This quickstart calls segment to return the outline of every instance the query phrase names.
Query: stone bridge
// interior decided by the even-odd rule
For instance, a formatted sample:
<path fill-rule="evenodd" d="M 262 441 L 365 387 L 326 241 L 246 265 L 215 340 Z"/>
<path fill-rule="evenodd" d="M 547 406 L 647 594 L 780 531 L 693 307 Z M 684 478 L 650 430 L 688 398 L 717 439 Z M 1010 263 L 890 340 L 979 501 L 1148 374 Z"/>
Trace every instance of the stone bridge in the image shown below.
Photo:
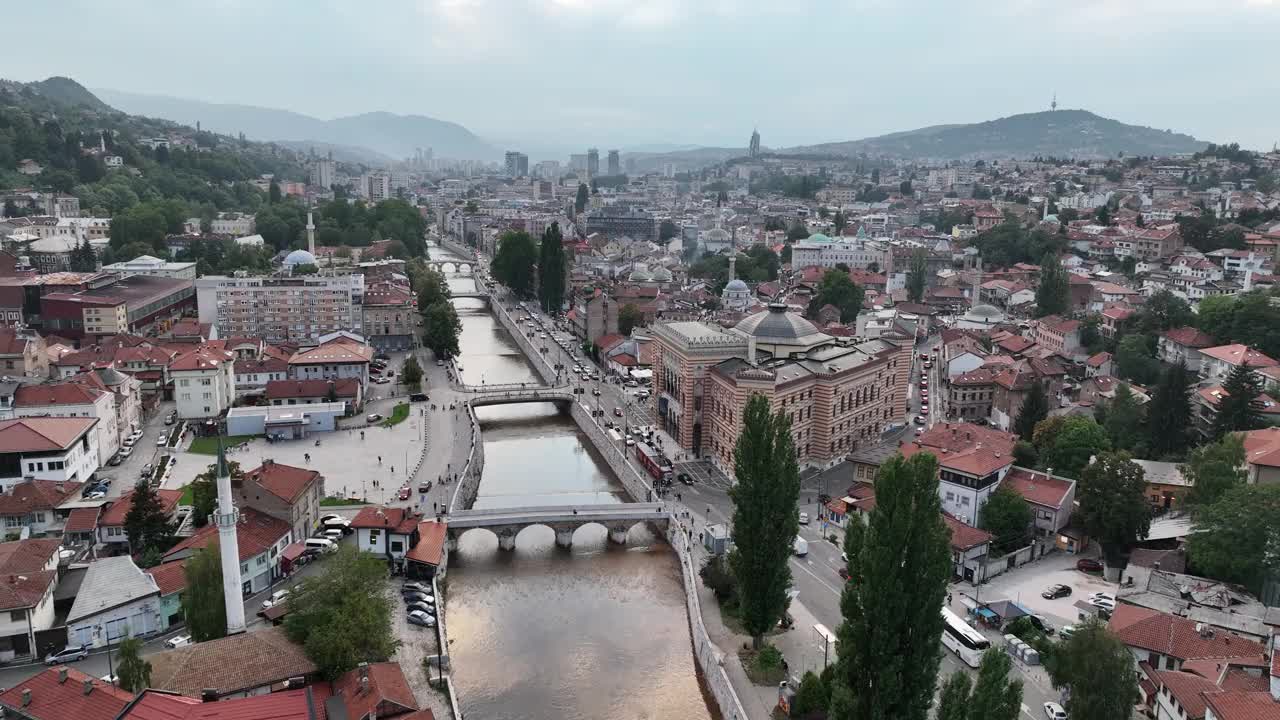
<path fill-rule="evenodd" d="M 470 260 L 429 260 L 424 263 L 429 270 L 442 273 L 462 275 L 473 275 L 477 262 Z"/>
<path fill-rule="evenodd" d="M 548 387 L 533 385 L 505 384 L 507 385 L 466 386 L 462 388 L 468 395 L 466 401 L 473 407 L 478 407 L 498 405 L 543 402 L 570 403 L 576 399 L 571 386 Z"/>
<path fill-rule="evenodd" d="M 457 511 L 450 514 L 447 520 L 447 548 L 450 552 L 456 548 L 458 539 L 472 529 L 482 528 L 493 532 L 498 538 L 500 549 L 508 551 L 514 550 L 517 536 L 524 528 L 537 525 L 549 527 L 554 531 L 556 544 L 560 547 L 571 548 L 574 531 L 583 526 L 593 524 L 605 527 L 608 531 L 609 540 L 616 544 L 625 544 L 630 530 L 638 524 L 654 525 L 664 535 L 669 527 L 671 518 L 663 503 L 624 503 L 604 505 L 503 508 Z"/>

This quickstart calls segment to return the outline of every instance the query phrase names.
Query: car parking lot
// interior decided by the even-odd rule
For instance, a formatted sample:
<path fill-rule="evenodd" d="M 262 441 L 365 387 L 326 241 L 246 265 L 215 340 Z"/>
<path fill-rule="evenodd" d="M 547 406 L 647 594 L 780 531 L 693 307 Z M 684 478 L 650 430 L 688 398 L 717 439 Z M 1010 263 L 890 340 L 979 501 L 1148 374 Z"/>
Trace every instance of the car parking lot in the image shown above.
<path fill-rule="evenodd" d="M 1080 610 L 1074 606 L 1079 601 L 1086 601 L 1091 593 L 1104 592 L 1115 595 L 1118 589 L 1116 583 L 1104 580 L 1101 574 L 1085 573 L 1075 568 L 1082 556 L 1055 553 L 1035 562 L 1007 572 L 990 580 L 979 588 L 978 597 L 983 603 L 1004 599 L 1016 601 L 1035 613 L 1043 616 L 1055 628 L 1080 622 Z M 1043 598 L 1042 593 L 1051 586 L 1060 584 L 1070 588 L 1072 594 L 1054 599 Z"/>

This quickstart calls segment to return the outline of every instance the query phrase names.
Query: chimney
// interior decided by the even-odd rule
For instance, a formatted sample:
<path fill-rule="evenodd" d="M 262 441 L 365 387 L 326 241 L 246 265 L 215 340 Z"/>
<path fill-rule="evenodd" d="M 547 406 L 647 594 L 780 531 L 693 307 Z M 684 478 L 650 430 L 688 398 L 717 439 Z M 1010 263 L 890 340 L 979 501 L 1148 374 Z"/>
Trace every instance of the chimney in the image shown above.
<path fill-rule="evenodd" d="M 359 673 L 359 678 L 360 694 L 366 694 L 369 690 L 369 670 L 367 662 L 363 662 L 358 665 Z"/>
<path fill-rule="evenodd" d="M 201 703 L 216 702 L 218 698 L 218 691 L 214 688 L 204 688 L 201 692 Z"/>
<path fill-rule="evenodd" d="M 21 695 L 21 701 L 22 707 L 26 707 L 30 705 L 31 701 L 31 689 L 23 689 Z"/>
<path fill-rule="evenodd" d="M 90 695 L 93 690 L 93 678 L 86 678 L 83 682 L 83 694 L 86 696 Z"/>
<path fill-rule="evenodd" d="M 59 668 L 58 675 L 58 684 L 64 684 L 68 677 L 68 669 L 65 665 Z"/>

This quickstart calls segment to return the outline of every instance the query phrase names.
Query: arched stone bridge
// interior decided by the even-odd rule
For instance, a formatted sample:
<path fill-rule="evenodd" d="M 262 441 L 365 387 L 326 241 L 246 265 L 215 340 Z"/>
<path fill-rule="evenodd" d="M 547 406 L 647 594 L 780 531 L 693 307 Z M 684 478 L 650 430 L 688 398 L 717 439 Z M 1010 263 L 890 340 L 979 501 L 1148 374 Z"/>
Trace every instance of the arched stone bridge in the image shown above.
<path fill-rule="evenodd" d="M 437 272 L 452 274 L 469 275 L 474 273 L 476 262 L 469 260 L 441 260 L 437 261 L 427 261 L 424 263 L 428 269 Z"/>
<path fill-rule="evenodd" d="M 536 525 L 550 527 L 555 533 L 557 546 L 571 548 L 574 531 L 583 526 L 593 524 L 603 526 L 608 530 L 609 540 L 616 544 L 625 544 L 629 531 L 638 524 L 655 525 L 664 535 L 669 526 L 671 518 L 663 503 L 626 503 L 613 505 L 563 506 L 486 509 L 460 511 L 449 514 L 447 521 L 447 551 L 456 549 L 458 539 L 469 530 L 483 528 L 493 532 L 498 538 L 500 549 L 508 551 L 514 550 L 517 536 L 524 528 Z"/>

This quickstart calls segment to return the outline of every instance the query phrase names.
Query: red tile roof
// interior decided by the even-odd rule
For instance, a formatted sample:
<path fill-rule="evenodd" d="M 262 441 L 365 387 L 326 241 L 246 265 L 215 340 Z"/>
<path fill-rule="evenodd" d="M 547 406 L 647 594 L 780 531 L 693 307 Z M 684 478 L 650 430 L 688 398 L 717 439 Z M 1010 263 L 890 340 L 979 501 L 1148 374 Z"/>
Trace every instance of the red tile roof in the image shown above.
<path fill-rule="evenodd" d="M 286 360 L 272 357 L 268 357 L 260 359 L 237 360 L 234 364 L 234 372 L 237 374 L 260 373 L 286 373 L 288 369 L 288 364 Z"/>
<path fill-rule="evenodd" d="M 20 335 L 12 328 L 0 328 L 0 355 L 23 355 L 30 340 L 30 338 Z"/>
<path fill-rule="evenodd" d="M 37 606 L 47 592 L 57 573 L 51 570 L 41 570 L 32 572 L 25 572 L 21 574 L 8 574 L 0 577 L 0 611 L 6 611 Z"/>
<path fill-rule="evenodd" d="M 210 703 L 202 703 L 199 699 L 153 690 L 146 690 L 119 720 L 314 720 L 323 718 L 322 708 L 324 700 L 318 700 L 314 697 L 321 684 L 309 687 L 246 697 L 226 699 Z M 307 696 L 310 690 L 314 698 L 309 702 Z M 310 711 L 309 704 L 316 709 L 315 715 Z"/>
<path fill-rule="evenodd" d="M 0 515 L 23 515 L 35 511 L 51 511 L 79 490 L 81 483 L 34 479 L 20 482 L 12 487 L 11 491 L 0 495 Z"/>
<path fill-rule="evenodd" d="M 1005 476 L 1003 483 L 1020 494 L 1027 502 L 1055 509 L 1061 509 L 1073 485 L 1072 481 L 1021 468 L 1015 467 Z"/>
<path fill-rule="evenodd" d="M 0 543 L 0 575 L 15 573 L 25 573 L 38 571 L 47 567 L 60 546 L 60 540 L 56 538 L 40 538 Z"/>
<path fill-rule="evenodd" d="M 118 526 L 123 525 L 126 516 L 132 506 L 134 490 L 130 490 L 123 494 L 102 513 L 98 522 L 98 527 Z M 182 490 L 160 489 L 155 491 L 163 511 L 167 514 L 173 513 L 182 495 Z"/>
<path fill-rule="evenodd" d="M 1217 720 L 1280 720 L 1280 703 L 1268 692 L 1250 692 L 1225 691 L 1213 693 L 1205 693 L 1204 698 L 1208 707 L 1212 709 Z"/>
<path fill-rule="evenodd" d="M 1275 367 L 1280 363 L 1262 353 L 1250 348 L 1243 344 L 1232 344 L 1200 349 L 1202 354 L 1236 366 L 1246 363 L 1253 368 Z"/>
<path fill-rule="evenodd" d="M 302 364 L 365 363 L 369 362 L 373 359 L 374 351 L 372 347 L 360 344 L 344 337 L 339 337 L 316 347 L 295 353 L 289 360 L 289 365 Z"/>
<path fill-rule="evenodd" d="M 243 480 L 256 482 L 265 490 L 288 503 L 294 503 L 312 482 L 321 476 L 316 471 L 266 460 L 264 464 L 245 473 Z"/>
<path fill-rule="evenodd" d="M 418 524 L 420 518 L 410 510 L 403 508 L 390 508 L 379 506 L 365 506 L 353 519 L 351 525 L 352 529 L 385 529 L 390 528 L 392 532 L 406 535 L 411 534 Z"/>
<path fill-rule="evenodd" d="M 234 355 L 227 351 L 205 345 L 192 350 L 173 359 L 169 366 L 170 371 L 196 371 L 211 370 L 217 368 L 223 363 L 234 361 Z"/>
<path fill-rule="evenodd" d="M 346 708 L 346 717 L 352 720 L 361 720 L 376 710 L 378 717 L 391 716 L 418 709 L 417 703 L 399 664 L 393 662 L 371 663 L 367 666 L 368 686 L 362 690 L 360 682 L 361 669 L 350 670 L 334 681 L 334 697 L 340 699 Z"/>
<path fill-rule="evenodd" d="M 104 392 L 76 383 L 60 383 L 59 384 L 31 385 L 19 387 L 14 394 L 14 406 L 26 408 L 39 407 L 54 405 L 74 405 L 93 404 Z"/>
<path fill-rule="evenodd" d="M 1126 645 L 1171 656 L 1180 660 L 1208 658 L 1255 658 L 1264 654 L 1263 646 L 1253 641 L 1219 630 L 1207 637 L 1197 632 L 1195 621 L 1154 610 L 1121 603 L 1116 608 L 1109 622 L 1109 628 Z"/>
<path fill-rule="evenodd" d="M 91 428 L 99 421 L 95 418 L 71 417 L 33 417 L 0 421 L 0 452 L 60 451 L 68 448 L 85 432 Z"/>
<path fill-rule="evenodd" d="M 151 575 L 160 591 L 161 596 L 169 595 L 182 590 L 186 588 L 186 580 L 184 571 L 185 561 L 174 561 L 162 563 L 143 571 Z"/>
<path fill-rule="evenodd" d="M 96 528 L 100 510 L 98 507 L 82 507 L 72 509 L 68 516 L 67 520 L 64 527 L 64 533 L 75 533 L 92 532 Z"/>
<path fill-rule="evenodd" d="M 905 444 L 899 449 L 905 458 L 922 451 L 933 453 L 942 467 L 978 476 L 984 476 L 1013 463 L 1012 452 L 1017 436 L 993 428 L 964 423 L 942 423 L 935 425 L 912 442 Z"/>
<path fill-rule="evenodd" d="M 1095 368 L 1099 368 L 1111 360 L 1112 354 L 1104 351 L 1089 357 L 1086 361 L 1087 366 Z"/>
<path fill-rule="evenodd" d="M 76 669 L 59 666 L 45 669 L 0 694 L 0 703 L 21 715 L 39 720 L 114 720 L 134 696 L 130 693 L 88 675 Z M 23 692 L 29 690 L 31 694 L 30 704 L 23 707 Z M 87 695 L 84 690 L 86 680 L 91 683 L 92 689 Z M 61 672 L 65 669 L 67 674 L 66 681 L 60 681 Z"/>
<path fill-rule="evenodd" d="M 291 532 L 291 526 L 287 522 L 269 516 L 248 507 L 240 509 L 240 520 L 237 526 L 238 556 L 240 560 L 244 561 L 264 552 Z M 209 523 L 192 536 L 179 543 L 165 553 L 165 558 L 174 558 L 180 554 L 205 548 L 211 544 L 217 544 L 217 527 Z"/>
<path fill-rule="evenodd" d="M 425 521 L 418 524 L 419 542 L 406 555 L 406 559 L 434 566 L 439 566 L 443 558 L 443 549 L 445 544 L 447 524 L 433 521 Z"/>
<path fill-rule="evenodd" d="M 1246 461 L 1250 464 L 1274 467 L 1280 467 L 1280 429 L 1275 426 L 1243 433 L 1246 456 Z"/>
<path fill-rule="evenodd" d="M 1188 672 L 1168 671 L 1155 671 L 1154 673 L 1162 688 L 1166 688 L 1185 712 L 1185 717 L 1189 720 L 1198 720 L 1205 716 L 1205 702 L 1201 694 L 1205 691 L 1217 691 L 1218 687 L 1215 682 L 1197 675 Z"/>
<path fill-rule="evenodd" d="M 942 516 L 950 531 L 952 548 L 963 552 L 991 541 L 993 537 L 991 533 L 966 524 L 944 512 Z"/>
<path fill-rule="evenodd" d="M 317 672 L 317 666 L 308 658 L 302 646 L 290 641 L 281 627 L 270 627 L 252 632 L 243 633 L 150 655 L 147 660 L 152 663 L 152 686 L 198 698 L 204 688 L 214 688 L 223 695 L 244 691 L 284 681 L 292 677 L 307 677 Z"/>

